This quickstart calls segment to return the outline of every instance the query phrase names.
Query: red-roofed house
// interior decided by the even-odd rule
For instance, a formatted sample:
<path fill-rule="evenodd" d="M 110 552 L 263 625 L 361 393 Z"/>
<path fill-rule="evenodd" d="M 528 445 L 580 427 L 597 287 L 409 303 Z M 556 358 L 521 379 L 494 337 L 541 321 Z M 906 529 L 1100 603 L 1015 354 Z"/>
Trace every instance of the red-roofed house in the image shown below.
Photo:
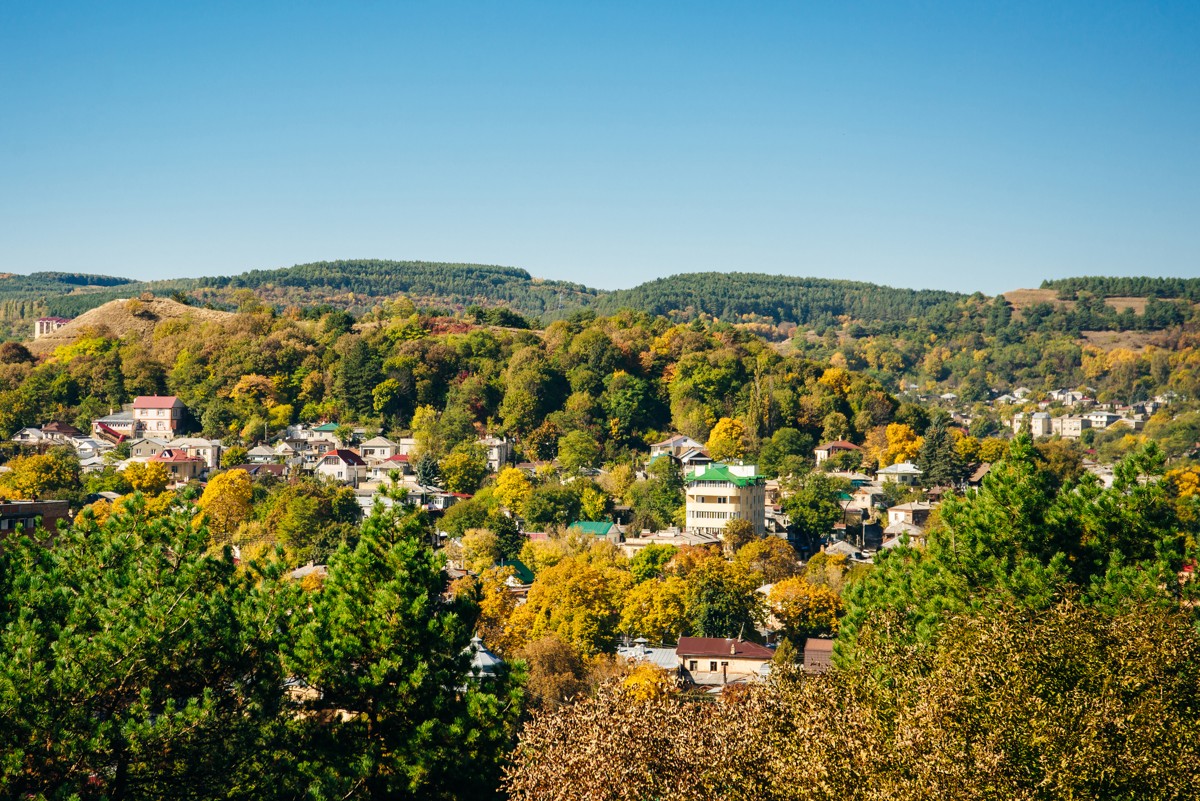
<path fill-rule="evenodd" d="M 733 683 L 742 683 L 764 677 L 769 671 L 769 665 L 775 653 L 762 645 L 738 639 L 687 637 L 681 637 L 676 648 L 676 656 L 681 676 L 696 685 L 709 686 L 721 686 Z"/>
<path fill-rule="evenodd" d="M 355 486 L 366 477 L 367 464 L 358 453 L 348 449 L 333 449 L 324 454 L 320 459 L 314 469 L 315 473 L 342 482 Z"/>
<path fill-rule="evenodd" d="M 368 461 L 368 477 L 373 480 L 387 480 L 393 472 L 398 472 L 402 475 L 411 475 L 413 471 L 409 456 L 401 454 L 397 454 L 384 459 L 374 459 Z"/>
<path fill-rule="evenodd" d="M 162 464 L 171 473 L 173 484 L 184 484 L 193 479 L 198 477 L 209 467 L 203 458 L 188 455 L 181 449 L 171 449 L 167 448 L 154 456 L 148 458 L 145 462 Z"/>
<path fill-rule="evenodd" d="M 860 447 L 849 442 L 840 440 L 823 444 L 813 450 L 816 464 L 819 465 L 827 459 L 841 452 L 856 452 L 861 450 Z"/>
<path fill-rule="evenodd" d="M 175 396 L 140 396 L 135 399 L 133 406 L 133 417 L 139 432 L 150 436 L 169 435 L 173 437 L 181 423 L 185 408 L 181 400 Z"/>

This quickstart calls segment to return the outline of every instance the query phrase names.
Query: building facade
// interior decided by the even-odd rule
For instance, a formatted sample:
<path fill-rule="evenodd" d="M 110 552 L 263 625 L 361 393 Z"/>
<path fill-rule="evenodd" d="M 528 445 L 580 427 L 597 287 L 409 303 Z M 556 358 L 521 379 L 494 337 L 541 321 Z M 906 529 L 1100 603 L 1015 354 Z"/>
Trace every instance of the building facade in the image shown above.
<path fill-rule="evenodd" d="M 686 527 L 689 532 L 712 536 L 720 536 L 730 519 L 745 519 L 752 524 L 756 536 L 765 536 L 765 511 L 766 479 L 756 473 L 755 465 L 732 465 L 715 463 L 697 467 L 686 475 Z"/>

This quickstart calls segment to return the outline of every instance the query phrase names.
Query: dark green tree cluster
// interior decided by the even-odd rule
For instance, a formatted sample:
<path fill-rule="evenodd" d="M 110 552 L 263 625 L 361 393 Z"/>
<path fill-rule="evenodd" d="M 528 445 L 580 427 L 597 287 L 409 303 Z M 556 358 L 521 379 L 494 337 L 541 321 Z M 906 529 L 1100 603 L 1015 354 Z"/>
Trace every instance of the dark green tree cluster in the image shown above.
<path fill-rule="evenodd" d="M 448 597 L 441 558 L 428 548 L 424 514 L 399 505 L 369 518 L 355 546 L 344 546 L 332 557 L 324 586 L 303 589 L 275 564 L 236 566 L 228 555 L 208 552 L 208 533 L 185 511 L 155 518 L 137 502 L 100 524 L 90 517 L 54 536 L 7 538 L 0 556 L 0 796 L 19 798 L 492 798 L 520 706 L 518 685 L 508 676 L 485 681 L 470 675 L 470 641 L 477 607 L 469 599 Z"/>

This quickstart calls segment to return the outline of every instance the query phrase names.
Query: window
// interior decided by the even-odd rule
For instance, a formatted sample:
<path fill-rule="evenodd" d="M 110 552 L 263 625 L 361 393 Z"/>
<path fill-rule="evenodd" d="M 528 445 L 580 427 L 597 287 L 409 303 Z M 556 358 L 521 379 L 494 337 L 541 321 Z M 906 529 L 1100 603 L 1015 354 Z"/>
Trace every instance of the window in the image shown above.
<path fill-rule="evenodd" d="M 689 671 L 696 671 L 698 662 L 695 660 L 689 660 Z"/>
<path fill-rule="evenodd" d="M 709 661 L 709 672 L 717 672 L 717 661 Z"/>

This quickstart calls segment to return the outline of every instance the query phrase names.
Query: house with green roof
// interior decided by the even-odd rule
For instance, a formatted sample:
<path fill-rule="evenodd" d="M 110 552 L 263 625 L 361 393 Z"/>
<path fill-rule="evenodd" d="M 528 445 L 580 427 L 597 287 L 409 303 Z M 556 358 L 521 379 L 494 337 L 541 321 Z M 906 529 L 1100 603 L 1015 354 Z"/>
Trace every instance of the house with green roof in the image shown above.
<path fill-rule="evenodd" d="M 622 541 L 622 530 L 620 526 L 608 521 L 577 521 L 568 526 L 569 531 L 605 539 L 619 546 Z"/>
<path fill-rule="evenodd" d="M 498 567 L 509 567 L 513 569 L 514 574 L 510 581 L 523 585 L 532 584 L 535 577 L 533 573 L 520 559 L 503 559 L 498 562 Z"/>
<path fill-rule="evenodd" d="M 607 537 L 614 527 L 613 522 L 602 521 L 598 522 L 590 521 L 574 521 L 568 528 L 569 531 L 575 531 L 580 533 L 603 537 Z"/>
<path fill-rule="evenodd" d="M 709 465 L 698 466 L 686 474 L 686 530 L 691 533 L 719 537 L 730 520 L 743 519 L 750 522 L 756 536 L 764 536 L 766 531 L 766 478 L 758 473 L 755 465 L 730 464 L 715 462 Z"/>

